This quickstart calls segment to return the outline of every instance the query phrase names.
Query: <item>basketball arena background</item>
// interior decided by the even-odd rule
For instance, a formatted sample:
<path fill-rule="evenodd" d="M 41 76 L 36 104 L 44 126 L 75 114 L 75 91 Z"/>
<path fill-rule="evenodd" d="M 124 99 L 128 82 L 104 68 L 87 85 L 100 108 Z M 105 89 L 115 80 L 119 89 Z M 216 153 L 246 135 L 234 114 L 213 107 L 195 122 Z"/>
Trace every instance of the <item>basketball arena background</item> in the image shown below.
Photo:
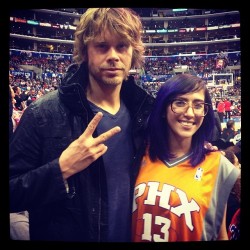
<path fill-rule="evenodd" d="M 197 75 L 204 79 L 215 98 L 230 96 L 231 101 L 241 102 L 241 18 L 239 9 L 196 9 L 138 8 L 133 8 L 141 17 L 143 25 L 143 41 L 146 47 L 144 68 L 132 69 L 130 73 L 134 74 L 139 84 L 153 95 L 156 95 L 159 88 L 164 81 L 176 74 L 189 73 Z M 9 25 L 10 32 L 9 37 L 9 75 L 15 79 L 19 79 L 18 85 L 22 84 L 22 80 L 31 82 L 33 88 L 38 92 L 46 84 L 45 93 L 55 89 L 60 82 L 68 67 L 72 62 L 74 31 L 81 15 L 85 12 L 87 8 L 59 8 L 57 9 L 16 9 L 10 10 Z M 238 115 L 237 128 L 241 128 L 240 119 Z M 14 81 L 12 86 L 18 83 Z M 25 90 L 25 86 L 21 86 L 23 90 Z"/>

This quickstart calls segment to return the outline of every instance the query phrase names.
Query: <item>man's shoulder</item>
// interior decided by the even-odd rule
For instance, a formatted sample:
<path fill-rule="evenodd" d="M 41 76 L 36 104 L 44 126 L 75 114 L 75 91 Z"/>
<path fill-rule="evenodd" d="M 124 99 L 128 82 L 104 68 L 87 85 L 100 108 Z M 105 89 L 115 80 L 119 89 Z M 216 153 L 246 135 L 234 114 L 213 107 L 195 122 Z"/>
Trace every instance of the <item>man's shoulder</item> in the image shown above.
<path fill-rule="evenodd" d="M 87 64 L 85 63 L 80 64 L 72 63 L 67 69 L 66 73 L 62 79 L 61 84 L 62 86 L 67 85 L 69 85 L 72 81 L 76 80 L 77 83 L 79 80 L 79 78 L 81 78 L 86 75 L 87 75 Z"/>
<path fill-rule="evenodd" d="M 54 90 L 50 92 L 31 102 L 30 106 L 35 109 L 38 108 L 47 108 L 52 109 L 57 105 L 55 104 L 60 102 L 59 101 L 58 90 Z"/>
<path fill-rule="evenodd" d="M 133 85 L 135 89 L 136 89 L 140 92 L 146 93 L 148 95 L 154 98 L 156 97 L 152 94 L 154 93 L 152 93 L 143 87 L 144 85 L 144 84 L 143 80 L 134 78 L 135 77 L 131 76 L 130 75 L 129 80 Z"/>
<path fill-rule="evenodd" d="M 42 125 L 49 124 L 51 125 L 56 123 L 60 124 L 61 123 L 65 120 L 65 114 L 68 114 L 67 110 L 61 101 L 58 94 L 58 90 L 55 90 L 48 93 L 34 101 L 28 106 L 27 110 L 28 114 L 32 114 L 41 126 L 41 123 Z"/>

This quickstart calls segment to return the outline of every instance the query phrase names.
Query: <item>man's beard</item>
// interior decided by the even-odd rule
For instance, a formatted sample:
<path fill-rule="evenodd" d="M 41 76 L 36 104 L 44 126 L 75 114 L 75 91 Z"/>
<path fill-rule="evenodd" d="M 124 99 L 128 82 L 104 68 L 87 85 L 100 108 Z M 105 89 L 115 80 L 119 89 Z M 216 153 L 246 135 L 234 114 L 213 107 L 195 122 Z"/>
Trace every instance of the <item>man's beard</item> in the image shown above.
<path fill-rule="evenodd" d="M 94 70 L 90 68 L 89 74 L 91 75 L 91 76 L 96 82 L 104 85 L 115 86 L 122 84 L 122 82 L 128 78 L 128 73 L 125 72 L 125 70 L 123 70 L 123 74 L 120 74 L 113 77 L 109 77 L 106 75 L 102 74 L 102 72 Z M 124 74 L 125 73 L 127 74 Z"/>

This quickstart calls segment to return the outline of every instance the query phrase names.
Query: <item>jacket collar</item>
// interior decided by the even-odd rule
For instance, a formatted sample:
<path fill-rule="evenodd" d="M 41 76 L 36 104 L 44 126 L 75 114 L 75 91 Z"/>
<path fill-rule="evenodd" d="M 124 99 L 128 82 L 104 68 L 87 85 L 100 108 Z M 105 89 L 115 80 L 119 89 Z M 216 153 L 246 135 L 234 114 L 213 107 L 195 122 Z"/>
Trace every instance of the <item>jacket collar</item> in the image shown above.
<path fill-rule="evenodd" d="M 66 74 L 63 78 L 58 90 L 59 90 L 59 97 L 62 102 L 69 108 L 72 113 L 79 115 L 83 115 L 87 111 L 86 106 L 87 108 L 88 104 L 86 97 L 85 91 L 87 84 L 87 79 L 88 75 L 87 70 L 87 66 L 84 62 L 80 66 L 77 64 L 72 64 L 68 69 Z"/>
<path fill-rule="evenodd" d="M 88 82 L 88 71 L 86 63 L 82 63 L 80 66 L 76 64 L 71 65 L 68 70 L 59 87 L 59 96 L 63 103 L 74 113 L 80 115 L 84 115 L 87 110 L 90 109 L 86 96 L 86 90 Z M 141 88 L 136 84 L 133 76 L 129 76 L 127 80 L 122 83 L 121 93 L 121 97 L 128 108 L 132 114 L 136 114 L 142 105 L 146 100 L 149 101 L 150 107 L 154 100 L 154 98 L 147 93 Z"/>

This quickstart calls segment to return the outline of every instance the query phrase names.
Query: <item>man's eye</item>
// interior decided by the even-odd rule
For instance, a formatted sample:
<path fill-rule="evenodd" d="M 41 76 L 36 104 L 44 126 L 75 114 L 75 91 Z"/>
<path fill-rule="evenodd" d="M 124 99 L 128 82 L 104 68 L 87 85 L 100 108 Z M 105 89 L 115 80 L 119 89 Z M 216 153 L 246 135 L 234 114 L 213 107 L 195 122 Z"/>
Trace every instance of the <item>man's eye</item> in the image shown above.
<path fill-rule="evenodd" d="M 118 47 L 120 49 L 127 49 L 128 47 L 128 45 L 126 44 L 119 44 Z"/>

